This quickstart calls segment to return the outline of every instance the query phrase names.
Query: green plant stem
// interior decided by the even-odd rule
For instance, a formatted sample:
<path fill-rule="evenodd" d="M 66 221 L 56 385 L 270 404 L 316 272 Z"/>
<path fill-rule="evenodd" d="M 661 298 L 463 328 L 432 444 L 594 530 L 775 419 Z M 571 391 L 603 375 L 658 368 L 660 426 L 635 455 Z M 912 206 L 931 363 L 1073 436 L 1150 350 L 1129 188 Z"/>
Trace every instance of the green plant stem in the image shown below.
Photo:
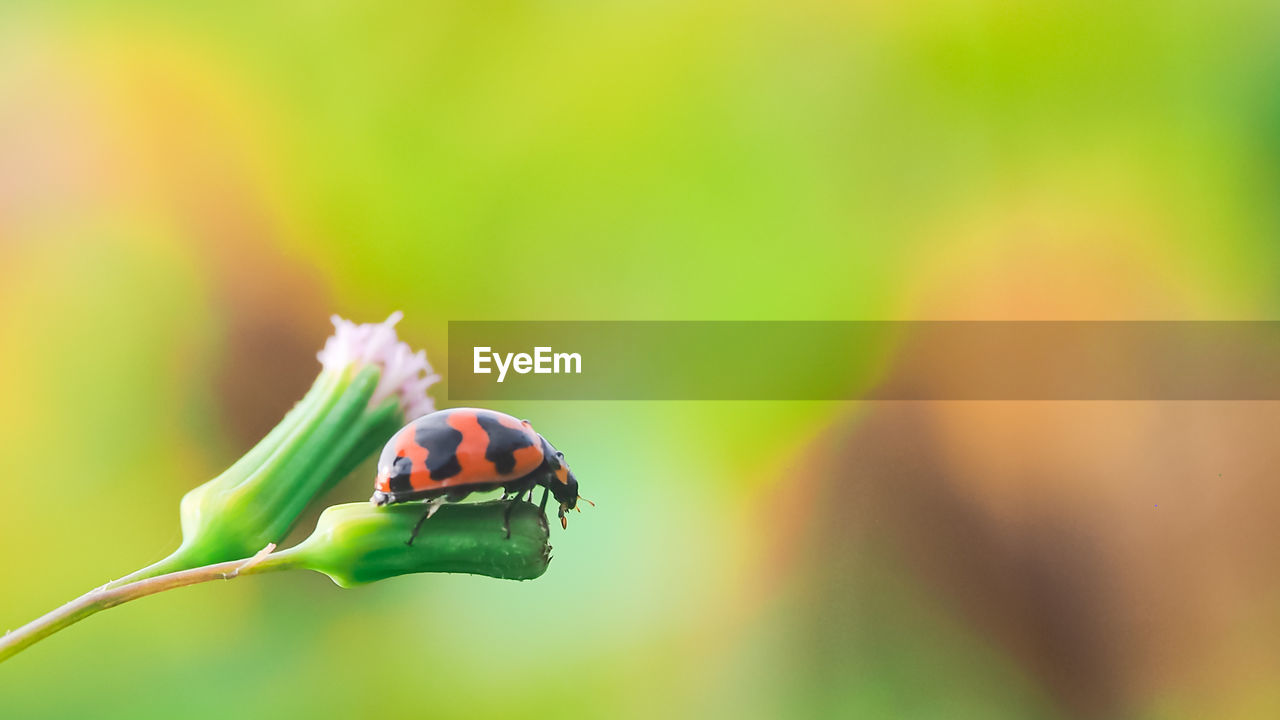
<path fill-rule="evenodd" d="M 139 569 L 125 576 L 109 582 L 100 589 L 112 589 L 135 583 L 148 578 L 153 578 L 163 575 L 172 574 L 182 570 L 189 569 L 183 564 L 184 559 L 179 551 L 175 552 L 159 561 Z"/>
<path fill-rule="evenodd" d="M 216 580 L 229 580 L 240 576 L 294 568 L 296 561 L 284 554 L 274 556 L 269 553 L 275 546 L 269 546 L 252 558 L 224 562 L 157 576 L 124 585 L 98 587 L 14 631 L 0 637 L 0 663 L 35 643 L 98 612 L 143 597 L 175 588 Z"/>
<path fill-rule="evenodd" d="M 339 586 L 348 587 L 406 574 L 428 572 L 467 573 L 511 580 L 531 580 L 544 574 L 550 561 L 549 533 L 545 514 L 539 507 L 523 501 L 495 501 L 442 506 L 421 528 L 412 545 L 407 543 L 425 512 L 419 503 L 379 507 L 363 502 L 332 506 L 323 512 L 312 535 L 294 547 L 276 552 L 271 544 L 252 557 L 157 574 L 174 566 L 171 558 L 96 589 L 0 638 L 0 663 L 41 640 L 97 612 L 162 591 L 213 580 L 228 580 L 239 576 L 289 569 L 306 569 L 326 574 Z"/>

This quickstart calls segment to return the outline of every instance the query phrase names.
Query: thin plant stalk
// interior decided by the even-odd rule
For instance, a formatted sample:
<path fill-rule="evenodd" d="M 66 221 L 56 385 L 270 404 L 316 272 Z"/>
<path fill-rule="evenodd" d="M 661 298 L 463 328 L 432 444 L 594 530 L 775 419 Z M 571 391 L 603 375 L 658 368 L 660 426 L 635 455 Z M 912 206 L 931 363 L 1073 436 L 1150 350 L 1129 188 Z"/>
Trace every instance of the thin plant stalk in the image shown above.
<path fill-rule="evenodd" d="M 163 591 L 214 580 L 229 580 L 244 575 L 289 569 L 295 566 L 295 560 L 282 554 L 276 557 L 269 556 L 275 545 L 269 545 L 252 558 L 219 563 L 153 577 L 124 585 L 99 587 L 0 638 L 0 663 L 41 640 L 103 610 Z"/>
<path fill-rule="evenodd" d="M 250 558 L 227 561 L 121 583 L 117 581 L 101 586 L 0 638 L 0 663 L 32 645 L 100 611 L 153 594 L 194 584 L 282 570 L 305 569 L 327 574 L 340 587 L 350 587 L 410 573 L 466 573 L 503 579 L 528 580 L 542 576 L 550 561 L 549 530 L 543 509 L 525 501 L 493 501 L 444 506 L 418 528 L 424 510 L 420 504 L 376 507 L 367 502 L 331 506 L 322 513 L 311 536 L 296 546 L 275 553 L 271 543 Z"/>

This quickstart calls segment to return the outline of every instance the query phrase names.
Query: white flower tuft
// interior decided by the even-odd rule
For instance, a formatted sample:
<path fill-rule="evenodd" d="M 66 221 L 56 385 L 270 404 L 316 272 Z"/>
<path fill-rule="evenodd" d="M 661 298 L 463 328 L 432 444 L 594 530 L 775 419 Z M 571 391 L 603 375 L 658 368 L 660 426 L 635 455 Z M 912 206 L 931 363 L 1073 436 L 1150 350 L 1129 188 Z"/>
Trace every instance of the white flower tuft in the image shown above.
<path fill-rule="evenodd" d="M 397 398 L 408 420 L 435 411 L 434 401 L 427 394 L 427 388 L 441 379 L 434 373 L 424 351 L 413 352 L 407 344 L 398 339 L 394 327 L 404 315 L 398 311 L 391 314 L 385 322 L 377 324 L 357 324 L 334 315 L 331 319 L 336 331 L 327 340 L 323 349 L 317 355 L 325 370 L 340 371 L 350 366 L 358 367 L 368 364 L 378 365 L 382 374 L 370 402 L 370 407 L 375 407 L 391 396 Z"/>

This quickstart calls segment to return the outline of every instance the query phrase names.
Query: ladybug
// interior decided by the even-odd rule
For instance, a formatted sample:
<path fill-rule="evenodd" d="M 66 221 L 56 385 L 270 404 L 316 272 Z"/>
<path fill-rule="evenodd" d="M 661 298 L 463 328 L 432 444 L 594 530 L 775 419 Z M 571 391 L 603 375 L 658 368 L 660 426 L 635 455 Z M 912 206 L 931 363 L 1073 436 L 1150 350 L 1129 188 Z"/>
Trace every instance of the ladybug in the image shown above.
<path fill-rule="evenodd" d="M 460 501 L 471 493 L 503 489 L 503 499 L 513 496 L 503 525 L 510 538 L 509 516 L 515 500 L 527 491 L 531 499 L 535 486 L 544 487 L 541 506 L 544 511 L 550 494 L 560 503 L 559 516 L 563 527 L 567 528 L 566 512 L 578 506 L 578 482 L 560 453 L 526 421 L 492 410 L 473 408 L 456 408 L 434 412 L 412 421 L 392 436 L 385 446 L 379 459 L 372 503 L 379 506 L 418 500 L 427 501 L 428 509 L 416 526 L 407 544 L 411 545 L 422 524 L 442 503 Z"/>

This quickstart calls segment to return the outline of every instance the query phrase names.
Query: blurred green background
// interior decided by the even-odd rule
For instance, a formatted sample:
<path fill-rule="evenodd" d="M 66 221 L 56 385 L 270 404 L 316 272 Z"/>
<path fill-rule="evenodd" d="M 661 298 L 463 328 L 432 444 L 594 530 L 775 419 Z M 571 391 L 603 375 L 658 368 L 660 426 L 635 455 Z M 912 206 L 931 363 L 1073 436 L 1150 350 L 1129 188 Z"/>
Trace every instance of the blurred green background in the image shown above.
<path fill-rule="evenodd" d="M 402 308 L 401 334 L 443 366 L 447 320 L 678 319 L 1269 319 L 1279 317 L 1280 6 L 1266 2 L 799 2 L 281 3 L 6 3 L 0 17 L 0 626 L 15 627 L 81 592 L 159 558 L 178 543 L 177 499 L 228 465 L 278 420 L 311 382 L 331 311 L 369 322 Z M 569 458 L 595 508 L 573 516 L 546 577 L 525 584 L 462 576 L 412 576 L 344 592 L 321 576 L 285 574 L 186 589 L 111 610 L 41 644 L 0 667 L 2 717 L 554 717 L 1263 718 L 1280 716 L 1280 608 L 1276 409 L 1267 403 L 541 403 L 497 408 L 531 419 Z M 367 498 L 373 472 L 362 470 L 333 492 L 328 503 Z"/>

